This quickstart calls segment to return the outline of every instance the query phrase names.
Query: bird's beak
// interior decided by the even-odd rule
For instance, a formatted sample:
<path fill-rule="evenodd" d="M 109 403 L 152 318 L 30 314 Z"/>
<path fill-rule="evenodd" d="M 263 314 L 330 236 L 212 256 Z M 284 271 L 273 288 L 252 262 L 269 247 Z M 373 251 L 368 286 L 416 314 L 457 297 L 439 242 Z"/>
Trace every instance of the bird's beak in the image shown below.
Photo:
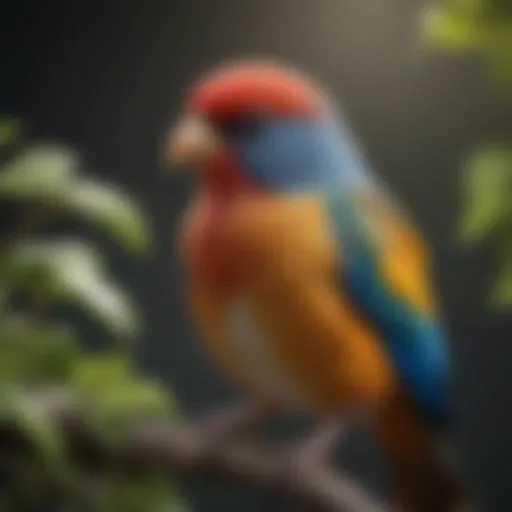
<path fill-rule="evenodd" d="M 165 150 L 167 163 L 174 167 L 190 167 L 201 168 L 208 164 L 219 149 L 221 144 L 219 138 L 210 124 L 206 121 L 198 117 L 187 116 L 180 120 L 171 130 L 168 137 Z"/>

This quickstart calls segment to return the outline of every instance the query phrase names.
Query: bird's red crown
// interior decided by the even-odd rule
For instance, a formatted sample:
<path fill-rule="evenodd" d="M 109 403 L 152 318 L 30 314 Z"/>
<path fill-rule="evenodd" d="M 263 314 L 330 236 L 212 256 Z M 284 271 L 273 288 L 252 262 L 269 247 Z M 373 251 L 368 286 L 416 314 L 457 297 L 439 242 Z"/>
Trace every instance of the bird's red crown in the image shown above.
<path fill-rule="evenodd" d="M 326 107 L 325 99 L 319 88 L 308 79 L 299 73 L 284 66 L 263 62 L 243 62 L 224 67 L 203 78 L 190 92 L 187 103 L 188 110 L 216 121 L 223 121 L 249 112 L 260 111 L 270 114 L 288 117 L 317 117 Z"/>

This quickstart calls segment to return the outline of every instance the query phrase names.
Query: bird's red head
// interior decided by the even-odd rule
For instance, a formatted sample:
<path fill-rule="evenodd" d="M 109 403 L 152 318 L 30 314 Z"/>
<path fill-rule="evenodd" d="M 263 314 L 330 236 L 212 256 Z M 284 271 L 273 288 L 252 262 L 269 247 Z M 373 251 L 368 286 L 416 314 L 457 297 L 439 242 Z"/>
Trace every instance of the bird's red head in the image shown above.
<path fill-rule="evenodd" d="M 288 67 L 272 63 L 257 61 L 252 61 L 223 66 L 202 78 L 188 92 L 183 107 L 184 115 L 178 124 L 178 129 L 173 130 L 170 147 L 172 159 L 178 163 L 203 164 L 217 152 L 223 143 L 224 128 L 251 117 L 264 115 L 275 119 L 295 117 L 306 118 L 321 116 L 327 109 L 327 102 L 319 88 L 306 77 Z"/>
<path fill-rule="evenodd" d="M 263 62 L 253 62 L 251 63 L 242 63 L 224 67 L 207 76 L 192 88 L 186 102 L 186 109 L 192 114 L 204 117 L 215 123 L 224 123 L 252 113 L 263 113 L 270 116 L 279 117 L 314 117 L 320 114 L 325 106 L 323 97 L 315 85 L 295 71 L 282 66 Z"/>
<path fill-rule="evenodd" d="M 249 130 L 263 120 L 275 120 L 291 118 L 308 119 L 321 116 L 328 109 L 326 98 L 314 83 L 296 71 L 273 63 L 257 61 L 248 61 L 221 67 L 199 80 L 187 93 L 183 107 L 183 115 L 172 132 L 168 149 L 173 163 L 192 167 L 201 172 L 204 184 L 221 195 L 229 195 L 242 189 L 253 188 L 246 173 L 241 171 L 230 147 L 234 137 L 242 130 Z"/>

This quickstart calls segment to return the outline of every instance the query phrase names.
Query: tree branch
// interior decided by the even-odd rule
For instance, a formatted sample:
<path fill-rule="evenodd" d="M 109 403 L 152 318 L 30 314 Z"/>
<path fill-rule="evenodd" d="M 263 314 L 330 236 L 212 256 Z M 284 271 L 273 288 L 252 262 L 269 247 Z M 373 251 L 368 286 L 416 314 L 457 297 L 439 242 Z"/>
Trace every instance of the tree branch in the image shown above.
<path fill-rule="evenodd" d="M 328 466 L 323 464 L 302 466 L 290 464 L 277 453 L 253 442 L 231 439 L 219 444 L 210 444 L 205 433 L 188 425 L 169 427 L 156 427 L 152 425 L 139 425 L 132 433 L 126 446 L 127 451 L 126 456 L 139 467 L 164 469 L 182 478 L 206 478 L 241 485 L 258 491 L 275 498 L 288 500 L 308 510 L 319 512 L 383 512 L 383 508 L 373 501 L 359 486 L 344 475 L 337 474 Z"/>
<path fill-rule="evenodd" d="M 205 479 L 251 489 L 281 502 L 293 504 L 296 510 L 305 510 L 317 512 L 384 512 L 383 508 L 365 493 L 358 485 L 345 475 L 336 472 L 325 463 L 294 464 L 292 459 L 284 458 L 281 451 L 266 447 L 252 440 L 226 436 L 220 440 L 219 436 L 211 431 L 211 421 L 194 423 L 159 422 L 146 420 L 137 422 L 130 427 L 119 448 L 113 453 L 88 429 L 79 411 L 71 405 L 48 399 L 43 406 L 49 408 L 61 428 L 72 459 L 81 465 L 100 474 L 112 467 L 130 473 L 162 473 L 182 479 Z M 6 450 L 0 445 L 2 460 L 7 455 L 12 455 L 12 437 L 21 434 L 11 426 L 0 425 L 0 439 L 10 439 Z M 254 410 L 246 409 L 245 413 L 239 415 L 236 421 L 253 429 L 257 421 Z M 261 410 L 261 420 L 265 412 Z"/>

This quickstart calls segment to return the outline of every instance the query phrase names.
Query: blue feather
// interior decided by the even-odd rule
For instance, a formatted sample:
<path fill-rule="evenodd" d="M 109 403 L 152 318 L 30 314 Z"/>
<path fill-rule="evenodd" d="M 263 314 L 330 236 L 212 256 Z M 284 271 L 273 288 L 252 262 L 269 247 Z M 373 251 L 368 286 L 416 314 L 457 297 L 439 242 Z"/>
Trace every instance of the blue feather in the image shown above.
<path fill-rule="evenodd" d="M 233 141 L 234 150 L 241 162 L 243 167 L 257 183 L 263 184 L 273 190 L 286 191 L 338 186 L 345 187 L 358 187 L 366 185 L 371 181 L 361 156 L 354 145 L 350 144 L 341 134 L 337 125 L 333 122 L 324 121 L 320 123 L 306 120 L 295 120 L 285 119 L 269 121 L 263 126 L 258 134 L 249 138 L 239 137 Z"/>
<path fill-rule="evenodd" d="M 437 320 L 422 316 L 410 305 L 400 300 L 384 282 L 377 266 L 377 253 L 380 248 L 372 245 L 372 241 L 358 220 L 355 210 L 357 206 L 347 198 L 343 191 L 332 190 L 326 193 L 327 206 L 338 246 L 343 251 L 344 259 L 341 275 L 341 286 L 348 291 L 352 301 L 356 308 L 371 325 L 377 328 L 397 369 L 407 388 L 426 418 L 434 425 L 442 426 L 448 420 L 447 387 L 449 369 L 444 334 Z"/>

